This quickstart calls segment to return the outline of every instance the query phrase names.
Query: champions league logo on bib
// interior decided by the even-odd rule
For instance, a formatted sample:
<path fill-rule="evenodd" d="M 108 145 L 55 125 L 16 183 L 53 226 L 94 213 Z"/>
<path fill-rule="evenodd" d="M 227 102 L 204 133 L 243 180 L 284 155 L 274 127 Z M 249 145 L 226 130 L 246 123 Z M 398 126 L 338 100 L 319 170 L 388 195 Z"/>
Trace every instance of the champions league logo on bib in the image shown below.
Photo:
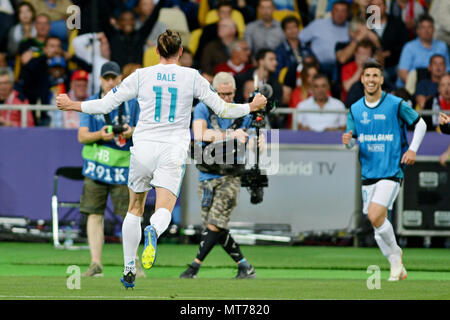
<path fill-rule="evenodd" d="M 362 117 L 363 115 L 363 120 L 361 120 L 359 121 L 363 124 L 368 124 L 372 121 L 368 119 L 368 114 L 367 112 L 363 112 Z"/>

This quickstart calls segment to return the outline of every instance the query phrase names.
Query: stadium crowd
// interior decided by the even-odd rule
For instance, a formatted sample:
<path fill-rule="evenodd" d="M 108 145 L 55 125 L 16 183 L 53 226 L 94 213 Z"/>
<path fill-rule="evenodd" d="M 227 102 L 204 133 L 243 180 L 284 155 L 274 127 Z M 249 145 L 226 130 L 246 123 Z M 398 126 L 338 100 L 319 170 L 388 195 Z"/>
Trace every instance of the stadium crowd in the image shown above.
<path fill-rule="evenodd" d="M 445 0 L 150 0 L 0 0 L 0 104 L 55 104 L 55 97 L 60 93 L 67 93 L 73 100 L 82 101 L 100 90 L 100 69 L 105 62 L 114 61 L 122 68 L 123 78 L 138 68 L 158 64 L 155 46 L 158 35 L 169 28 L 180 33 L 184 43 L 184 52 L 180 62 L 183 66 L 194 67 L 211 82 L 215 74 L 222 71 L 231 73 L 236 81 L 235 103 L 246 102 L 254 89 L 255 73 L 260 84 L 269 83 L 274 91 L 271 100 L 278 100 L 280 108 L 331 110 L 345 110 L 365 94 L 360 80 L 362 65 L 371 57 L 384 64 L 384 80 L 383 89 L 403 98 L 416 110 L 450 110 L 450 18 L 450 1 Z M 291 115 L 274 115 L 269 118 L 271 128 L 288 129 L 296 122 L 299 129 L 319 131 L 340 130 L 345 127 L 345 115 L 300 113 L 294 123 Z M 28 126 L 46 126 L 62 128 L 77 128 L 79 124 L 77 113 L 34 111 L 28 117 Z M 0 126 L 20 126 L 20 111 L 0 110 Z M 424 117 L 430 130 L 439 130 L 438 116 Z M 81 23 L 72 30 L 67 28 L 73 20 Z M 68 7 L 78 5 L 80 14 Z"/>

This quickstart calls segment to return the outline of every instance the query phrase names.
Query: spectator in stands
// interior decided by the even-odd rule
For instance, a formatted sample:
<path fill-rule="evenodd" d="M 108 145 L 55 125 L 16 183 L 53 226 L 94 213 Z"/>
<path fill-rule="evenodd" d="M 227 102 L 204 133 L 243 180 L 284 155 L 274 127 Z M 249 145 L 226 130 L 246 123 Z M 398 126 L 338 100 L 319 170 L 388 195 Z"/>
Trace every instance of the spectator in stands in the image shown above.
<path fill-rule="evenodd" d="M 203 51 L 200 64 L 202 72 L 212 75 L 214 75 L 214 71 L 216 66 L 221 63 L 225 62 L 230 58 L 229 46 L 232 42 L 236 40 L 236 35 L 237 29 L 235 24 L 233 20 L 229 18 L 225 18 L 218 22 L 218 36 L 219 38 L 208 43 L 205 47 Z"/>
<path fill-rule="evenodd" d="M 222 0 L 218 2 L 217 8 L 218 22 L 209 24 L 202 28 L 202 33 L 200 37 L 198 45 L 197 50 L 194 56 L 194 65 L 200 65 L 200 61 L 203 54 L 203 50 L 208 43 L 215 40 L 219 38 L 218 35 L 218 24 L 221 20 L 226 19 L 231 19 L 233 7 L 231 1 L 227 0 Z M 236 37 L 238 36 L 236 30 Z"/>
<path fill-rule="evenodd" d="M 231 73 L 234 77 L 238 74 L 243 73 L 252 68 L 252 66 L 249 62 L 250 54 L 250 50 L 247 43 L 244 39 L 240 39 L 232 42 L 229 46 L 230 53 L 230 57 L 227 61 L 217 65 L 214 71 L 215 74 L 222 72 L 226 72 Z"/>
<path fill-rule="evenodd" d="M 446 66 L 447 71 L 450 71 L 450 59 L 447 45 L 441 41 L 433 39 L 434 31 L 434 19 L 428 15 L 422 15 L 417 24 L 417 38 L 406 43 L 402 50 L 398 67 L 398 72 L 397 87 L 404 87 L 409 72 L 416 69 L 423 68 L 427 68 L 430 60 L 430 57 L 435 54 L 439 54 L 445 57 L 447 68 Z"/>
<path fill-rule="evenodd" d="M 312 96 L 306 100 L 299 103 L 297 107 L 299 111 L 306 110 L 339 111 L 337 110 L 345 111 L 345 105 L 339 100 L 329 96 L 330 86 L 327 76 L 323 74 L 318 74 L 314 76 L 312 83 Z M 313 113 L 299 112 L 297 115 L 298 130 L 310 130 L 318 132 L 329 131 L 344 130 L 346 126 L 346 113 L 332 113 Z"/>
<path fill-rule="evenodd" d="M 230 3 L 233 9 L 238 10 L 242 15 L 246 24 L 250 23 L 256 19 L 256 8 L 258 4 L 258 0 L 226 0 L 226 2 Z M 224 0 L 208 0 L 210 10 L 219 8 L 220 4 Z"/>
<path fill-rule="evenodd" d="M 19 93 L 13 89 L 14 81 L 14 76 L 11 70 L 3 66 L 0 70 L 0 105 L 6 104 L 9 105 L 19 105 L 28 104 L 28 100 L 23 100 L 19 97 Z M 21 127 L 21 110 L 0 110 L 0 126 L 6 126 Z M 30 127 L 34 126 L 33 114 L 29 111 L 27 113 L 27 126 Z"/>
<path fill-rule="evenodd" d="M 326 74 L 331 79 L 336 80 L 337 78 L 336 60 L 335 47 L 338 42 L 350 42 L 349 31 L 349 24 L 347 21 L 349 14 L 348 4 L 344 1 L 338 1 L 333 4 L 331 12 L 331 18 L 326 18 L 313 21 L 305 28 L 300 33 L 299 37 L 300 41 L 306 44 L 310 44 L 312 51 L 320 64 L 322 72 Z"/>
<path fill-rule="evenodd" d="M 382 54 L 384 61 L 385 78 L 389 78 L 390 82 L 395 83 L 397 76 L 397 67 L 402 49 L 403 47 L 409 39 L 406 27 L 401 19 L 387 13 L 385 0 L 371 0 L 370 5 L 379 7 L 380 13 L 380 25 L 374 25 L 372 29 L 379 37 L 381 44 Z"/>
<path fill-rule="evenodd" d="M 137 12 L 138 16 L 135 23 L 135 29 L 137 30 L 141 28 L 145 23 L 145 21 L 149 18 L 155 7 L 153 0 L 139 0 L 137 7 Z M 147 49 L 156 45 L 158 36 L 162 33 L 166 31 L 167 27 L 162 22 L 156 21 L 156 22 L 151 31 L 144 46 L 144 51 Z"/>
<path fill-rule="evenodd" d="M 74 101 L 83 101 L 87 99 L 88 95 L 88 73 L 84 70 L 77 70 L 72 73 L 70 84 L 70 90 L 67 95 Z M 56 128 L 79 129 L 79 113 L 74 111 L 63 112 L 55 111 L 49 112 L 51 118 L 51 122 L 50 126 Z"/>
<path fill-rule="evenodd" d="M 450 21 L 448 13 L 450 12 L 450 1 L 444 0 L 433 0 L 429 9 L 429 13 L 433 18 L 435 22 L 435 33 L 434 38 L 445 42 L 450 45 Z"/>
<path fill-rule="evenodd" d="M 48 66 L 48 70 L 50 86 L 50 104 L 56 104 L 56 96 L 67 92 L 67 86 L 66 85 L 68 81 L 67 69 L 67 65 L 66 61 L 63 57 L 57 56 L 50 59 Z"/>
<path fill-rule="evenodd" d="M 342 87 L 341 98 L 342 101 L 345 101 L 347 94 L 350 89 L 356 82 L 360 81 L 363 70 L 363 66 L 366 61 L 374 55 L 375 49 L 373 44 L 370 40 L 366 39 L 359 42 L 356 47 L 355 54 L 355 60 L 346 64 L 342 67 L 341 76 Z"/>
<path fill-rule="evenodd" d="M 143 67 L 142 66 L 141 64 L 130 63 L 130 64 L 125 65 L 122 70 L 122 81 L 130 75 L 136 70 Z"/>
<path fill-rule="evenodd" d="M 426 78 L 418 81 L 415 92 L 417 105 L 420 109 L 424 108 L 426 101 L 434 96 L 438 93 L 438 88 L 440 80 L 446 72 L 446 60 L 442 55 L 436 54 L 431 57 L 429 65 L 428 70 L 430 74 L 430 78 Z"/>
<path fill-rule="evenodd" d="M 450 74 L 446 74 L 441 77 L 438 88 L 438 94 L 433 97 L 432 99 L 428 99 L 425 105 L 424 109 L 427 110 L 439 111 L 443 111 L 450 112 Z M 439 116 L 437 115 L 430 116 L 422 116 L 427 124 L 427 128 L 433 131 L 439 127 Z"/>
<path fill-rule="evenodd" d="M 13 1 L 7 0 L 0 0 L 0 52 L 6 52 L 7 50 L 8 33 L 10 28 L 14 25 L 14 12 Z"/>
<path fill-rule="evenodd" d="M 237 89 L 235 99 L 239 103 L 247 102 L 244 93 L 249 94 L 249 90 L 253 87 L 254 92 L 255 85 L 254 80 L 256 74 L 258 81 L 257 85 L 260 89 L 261 85 L 267 84 L 271 86 L 273 90 L 273 94 L 272 97 L 267 97 L 269 102 L 276 101 L 280 107 L 281 106 L 282 98 L 282 88 L 275 73 L 277 64 L 276 56 L 274 51 L 270 49 L 262 49 L 255 55 L 256 68 L 250 69 L 244 73 L 239 74 L 235 76 Z M 271 128 L 284 128 L 286 123 L 287 117 L 284 115 L 269 115 L 269 121 Z"/>
<path fill-rule="evenodd" d="M 67 35 L 66 18 L 69 16 L 67 12 L 67 8 L 73 4 L 71 0 L 48 0 L 44 1 L 40 0 L 25 0 L 28 2 L 34 7 L 37 14 L 45 13 L 50 17 L 51 23 L 50 35 L 60 38 L 66 48 L 67 42 Z"/>
<path fill-rule="evenodd" d="M 447 115 L 443 113 L 440 113 L 439 116 L 439 123 L 441 132 L 445 134 L 450 134 L 450 116 Z M 446 161 L 449 159 L 450 155 L 450 144 L 449 147 L 447 150 L 447 156 Z"/>
<path fill-rule="evenodd" d="M 279 21 L 274 20 L 273 15 L 275 8 L 274 4 L 272 0 L 259 0 L 257 9 L 260 19 L 252 22 L 247 25 L 244 33 L 244 37 L 248 44 L 253 55 L 255 55 L 260 49 L 267 48 L 274 50 L 285 39 L 284 34 Z"/>
<path fill-rule="evenodd" d="M 310 48 L 301 43 L 298 37 L 300 30 L 300 21 L 296 17 L 292 16 L 288 16 L 282 20 L 281 24 L 285 37 L 285 39 L 275 50 L 277 58 L 277 76 L 283 68 L 288 68 L 299 63 L 303 63 L 305 59 L 313 54 Z"/>
<path fill-rule="evenodd" d="M 8 63 L 7 65 L 6 53 L 4 53 L 0 52 L 0 67 L 7 67 Z"/>
<path fill-rule="evenodd" d="M 340 79 L 342 66 L 350 62 L 354 61 L 354 55 L 356 50 L 357 44 L 363 40 L 367 40 L 372 42 L 374 49 L 381 48 L 381 44 L 379 39 L 376 33 L 368 28 L 365 21 L 358 18 L 351 20 L 349 27 L 349 35 L 350 41 L 344 42 L 337 42 L 335 48 L 339 79 Z"/>
<path fill-rule="evenodd" d="M 192 67 L 193 65 L 193 55 L 191 51 L 186 47 L 183 47 L 183 52 L 181 56 L 179 61 L 181 66 L 188 67 Z"/>
<path fill-rule="evenodd" d="M 28 63 L 32 58 L 37 58 L 43 54 L 43 48 L 47 38 L 48 38 L 50 29 L 50 19 L 48 15 L 44 14 L 40 14 L 36 16 L 34 26 L 36 30 L 36 36 L 32 38 L 24 39 L 19 43 L 18 53 L 21 57 L 21 65 L 22 67 Z M 20 70 L 15 70 L 19 73 L 20 73 Z"/>
<path fill-rule="evenodd" d="M 319 67 L 317 63 L 308 63 L 304 64 L 302 69 L 297 76 L 299 78 L 294 82 L 294 86 L 293 88 L 287 85 L 283 85 L 283 92 L 288 88 L 290 96 L 288 106 L 290 108 L 297 108 L 298 104 L 308 98 L 312 95 L 312 81 L 315 75 L 319 73 Z M 289 115 L 287 124 L 287 128 L 292 128 L 292 115 Z"/>
<path fill-rule="evenodd" d="M 20 84 L 24 94 L 31 104 L 35 104 L 39 103 L 44 104 L 49 104 L 51 101 L 51 97 L 50 93 L 51 83 L 49 75 L 49 64 L 52 58 L 57 57 L 62 57 L 62 53 L 61 40 L 56 37 L 48 37 L 45 43 L 43 50 L 44 54 L 36 58 L 31 59 L 27 64 L 22 67 L 20 79 Z M 35 121 L 38 126 L 43 126 L 48 125 L 50 120 L 46 112 L 40 112 L 41 116 L 39 118 L 39 113 L 35 112 Z"/>
<path fill-rule="evenodd" d="M 122 67 L 128 63 L 137 63 L 141 64 L 143 61 L 143 48 L 158 18 L 160 10 L 165 3 L 166 0 L 160 0 L 153 10 L 152 12 L 143 25 L 139 30 L 135 30 L 135 21 L 134 14 L 131 10 L 126 10 L 121 13 L 117 21 L 118 30 L 109 24 L 104 31 L 109 43 L 111 50 L 111 60 L 115 61 Z"/>
<path fill-rule="evenodd" d="M 9 30 L 8 41 L 8 55 L 11 57 L 15 57 L 18 52 L 20 42 L 24 39 L 36 38 L 37 32 L 35 26 L 34 28 L 35 12 L 33 6 L 26 2 L 21 2 L 18 7 L 17 10 L 18 23 L 13 27 Z"/>
<path fill-rule="evenodd" d="M 90 77 L 88 87 L 89 93 L 92 94 L 100 90 L 100 71 L 102 65 L 110 60 L 111 50 L 108 40 L 103 32 L 97 33 L 88 33 L 75 37 L 72 42 L 74 50 L 74 56 L 86 66 L 86 70 L 90 71 Z"/>
<path fill-rule="evenodd" d="M 400 18 L 404 23 L 408 31 L 409 35 L 409 39 L 413 39 L 415 37 L 415 33 L 416 25 L 419 21 L 419 17 L 425 13 L 424 9 L 418 1 L 414 0 L 391 0 L 388 6 L 390 14 L 397 18 Z"/>

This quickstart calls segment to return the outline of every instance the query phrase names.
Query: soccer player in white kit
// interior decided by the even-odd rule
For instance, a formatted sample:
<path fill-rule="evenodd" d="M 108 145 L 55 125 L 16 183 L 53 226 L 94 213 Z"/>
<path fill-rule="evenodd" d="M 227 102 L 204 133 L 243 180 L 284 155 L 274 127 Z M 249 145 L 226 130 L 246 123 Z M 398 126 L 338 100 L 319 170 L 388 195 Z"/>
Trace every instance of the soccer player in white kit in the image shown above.
<path fill-rule="evenodd" d="M 250 104 L 239 104 L 227 103 L 219 97 L 209 82 L 194 69 L 178 66 L 178 60 L 182 53 L 182 43 L 179 34 L 168 30 L 158 37 L 157 52 L 160 56 L 160 64 L 137 70 L 101 99 L 79 102 L 72 101 L 64 94 L 57 96 L 56 103 L 59 109 L 65 111 L 73 110 L 91 114 L 101 114 L 108 113 L 125 101 L 137 97 L 140 108 L 140 117 L 133 135 L 133 145 L 131 149 L 130 168 L 128 183 L 130 198 L 129 208 L 122 227 L 124 262 L 124 274 L 121 281 L 126 288 L 133 288 L 135 284 L 135 257 L 141 238 L 141 220 L 148 191 L 154 186 L 156 191 L 155 213 L 150 217 L 150 225 L 145 228 L 144 233 L 145 241 L 142 262 L 144 268 L 149 270 L 156 260 L 157 239 L 167 228 L 171 220 L 171 213 L 175 205 L 180 189 L 190 142 L 190 122 L 193 98 L 201 100 L 222 118 L 237 118 L 265 107 L 267 99 L 259 93 Z"/>

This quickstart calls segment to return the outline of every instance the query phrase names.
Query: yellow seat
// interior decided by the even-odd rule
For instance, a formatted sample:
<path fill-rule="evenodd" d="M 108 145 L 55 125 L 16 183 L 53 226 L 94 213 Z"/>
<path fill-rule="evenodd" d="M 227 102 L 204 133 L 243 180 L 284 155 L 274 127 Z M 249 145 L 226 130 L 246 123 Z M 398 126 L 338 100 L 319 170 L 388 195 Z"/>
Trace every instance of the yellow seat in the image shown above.
<path fill-rule="evenodd" d="M 173 7 L 175 8 L 162 8 L 160 12 L 158 21 L 166 25 L 168 29 L 170 29 L 179 33 L 181 37 L 183 45 L 187 45 L 189 43 L 190 33 L 186 16 L 180 9 Z"/>
<path fill-rule="evenodd" d="M 297 18 L 298 19 L 300 23 L 299 28 L 300 30 L 304 28 L 303 27 L 301 16 L 297 13 L 299 12 L 288 10 L 275 10 L 273 14 L 273 18 L 281 23 L 283 19 L 289 16 L 293 16 Z"/>
<path fill-rule="evenodd" d="M 73 39 L 75 39 L 78 35 L 78 30 L 76 29 L 74 29 L 69 32 L 68 43 L 69 44 L 67 52 L 68 52 L 69 57 L 73 57 L 75 54 L 75 50 L 72 43 L 73 43 Z M 78 65 L 75 62 L 69 61 L 68 66 L 69 70 L 74 70 L 78 69 Z"/>
<path fill-rule="evenodd" d="M 198 11 L 198 20 L 201 27 L 205 26 L 205 19 L 207 14 L 210 10 L 210 8 L 208 0 L 200 0 Z"/>
<path fill-rule="evenodd" d="M 245 21 L 243 16 L 241 12 L 237 10 L 233 9 L 232 11 L 231 18 L 235 23 L 239 34 L 239 37 L 242 37 L 244 33 L 245 29 Z M 207 12 L 205 19 L 205 25 L 216 23 L 219 19 L 217 11 L 217 9 L 214 9 Z"/>
<path fill-rule="evenodd" d="M 194 56 L 198 48 L 199 42 L 200 39 L 203 31 L 201 28 L 200 28 L 193 30 L 191 33 L 188 46 L 189 49 L 192 53 Z"/>
<path fill-rule="evenodd" d="M 147 67 L 159 64 L 160 62 L 159 56 L 156 52 L 156 46 L 154 46 L 149 48 L 144 52 L 143 63 L 143 67 Z"/>
<path fill-rule="evenodd" d="M 280 84 L 284 84 L 284 80 L 288 70 L 288 67 L 284 67 L 280 70 L 278 80 Z"/>

